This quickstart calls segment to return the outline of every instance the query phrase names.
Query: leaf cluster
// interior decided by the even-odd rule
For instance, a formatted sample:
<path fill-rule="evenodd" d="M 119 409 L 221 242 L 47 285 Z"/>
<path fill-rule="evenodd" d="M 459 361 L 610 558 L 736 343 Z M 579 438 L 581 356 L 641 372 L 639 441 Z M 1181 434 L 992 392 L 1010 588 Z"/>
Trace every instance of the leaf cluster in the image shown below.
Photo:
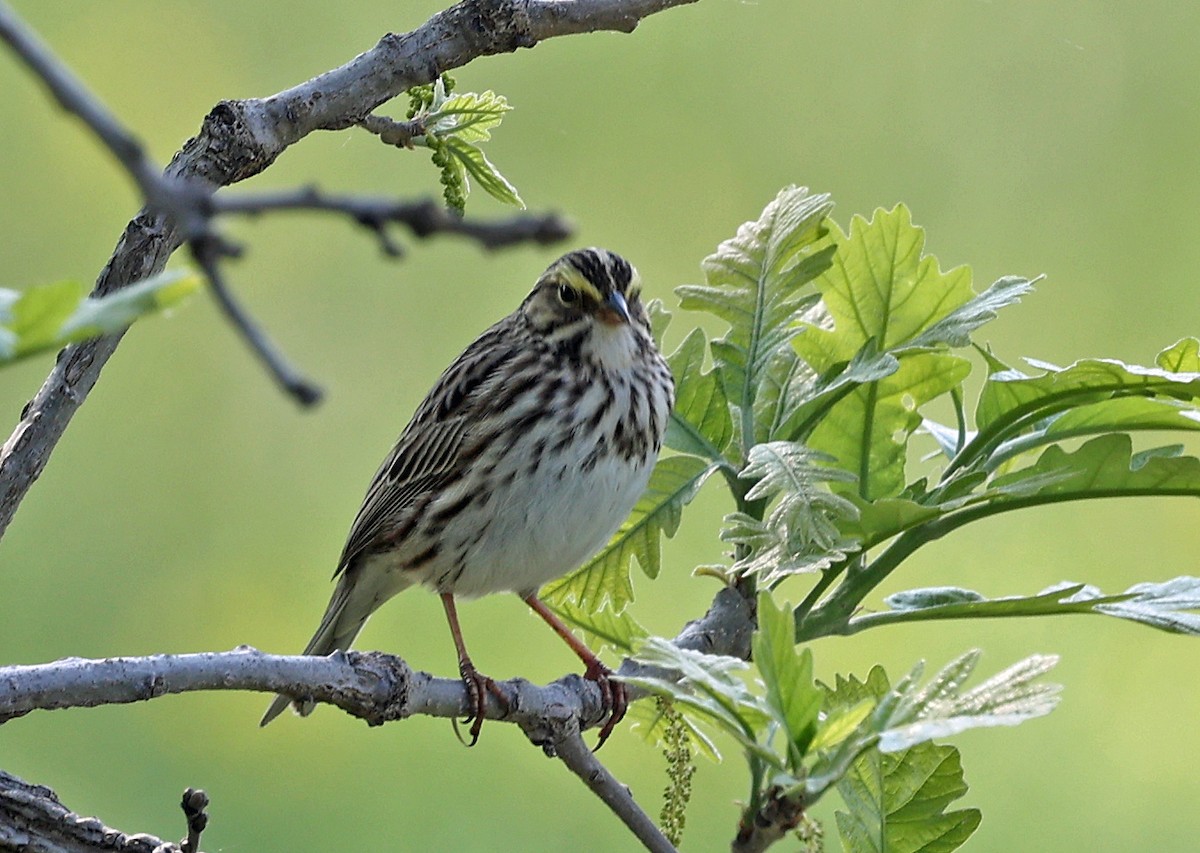
<path fill-rule="evenodd" d="M 1187 434 L 1200 428 L 1200 341 L 1188 338 L 1165 349 L 1147 366 L 1090 358 L 1062 367 L 1031 358 L 1017 368 L 974 340 L 981 327 L 1032 291 L 1035 280 L 1009 275 L 976 293 L 968 267 L 942 270 L 904 206 L 852 218 L 846 231 L 830 220 L 830 197 L 789 186 L 701 264 L 704 282 L 677 287 L 682 308 L 707 313 L 729 326 L 718 338 L 693 328 L 669 357 L 678 393 L 662 456 L 633 515 L 599 556 L 545 591 L 558 612 L 604 643 L 678 677 L 638 679 L 637 685 L 670 698 L 690 722 L 694 750 L 716 752 L 704 729 L 716 727 L 739 744 L 751 772 L 751 806 L 782 794 L 812 799 L 836 785 L 850 810 L 837 821 L 847 849 L 873 849 L 863 839 L 889 837 L 888 818 L 942 838 L 927 848 L 898 841 L 885 849 L 954 849 L 978 824 L 977 812 L 942 812 L 964 789 L 957 752 L 929 742 L 969 726 L 1011 724 L 1047 712 L 1053 694 L 1028 683 L 1050 660 L 1034 657 L 967 695 L 954 692 L 976 660 L 970 652 L 917 691 L 917 671 L 888 688 L 881 669 L 862 682 L 840 679 L 832 690 L 813 687 L 811 651 L 794 652 L 794 644 L 904 621 L 1089 613 L 1115 617 L 1177 633 L 1200 632 L 1200 578 L 1147 582 L 1107 596 L 1086 583 L 1065 581 L 1041 592 L 992 598 L 959 586 L 913 590 L 888 597 L 879 612 L 860 612 L 863 601 L 915 551 L 971 522 L 1016 509 L 1111 497 L 1200 496 L 1200 461 L 1177 443 L 1137 447 L 1134 439 L 1169 430 Z M 808 584 L 801 603 L 785 610 L 760 596 L 754 675 L 742 661 L 693 655 L 652 637 L 630 616 L 632 559 L 653 579 L 661 569 L 661 538 L 675 534 L 686 506 L 708 480 L 721 481 L 733 506 L 719 535 L 732 549 L 725 563 L 697 568 L 748 595 L 775 592 L 785 582 Z M 910 775 L 940 783 L 885 803 Z M 981 367 L 974 404 L 968 405 L 967 379 Z M 668 314 L 657 307 L 654 326 L 660 336 Z"/>
<path fill-rule="evenodd" d="M 932 740 L 972 728 L 1013 725 L 1050 712 L 1057 702 L 1058 686 L 1034 683 L 1058 661 L 1050 656 L 1032 656 L 970 690 L 962 689 L 978 662 L 979 652 L 965 653 L 922 684 L 923 663 L 892 687 L 881 667 L 875 667 L 865 681 L 839 677 L 833 688 L 815 683 L 811 649 L 797 650 L 790 605 L 777 606 L 767 592 L 758 597 L 759 628 L 753 641 L 756 678 L 750 678 L 750 664 L 738 659 L 683 650 L 658 638 L 647 639 L 636 659 L 669 674 L 627 678 L 630 684 L 664 697 L 733 739 L 741 748 L 751 768 L 752 786 L 742 823 L 751 823 L 767 801 L 792 800 L 802 813 L 835 785 L 852 811 L 838 815 L 838 829 L 849 850 L 870 849 L 859 840 L 888 838 L 887 850 L 951 850 L 979 824 L 978 811 L 941 813 L 946 804 L 965 793 L 956 749 L 932 744 Z M 931 827 L 938 835 L 961 839 L 951 846 L 921 847 L 913 838 L 928 839 Z M 890 777 L 887 786 L 870 784 L 881 776 Z"/>
<path fill-rule="evenodd" d="M 444 73 L 434 84 L 409 89 L 410 105 L 408 116 L 411 127 L 420 128 L 420 136 L 411 140 L 412 144 L 420 144 L 431 149 L 433 163 L 439 168 L 446 206 L 462 214 L 471 188 L 470 180 L 474 179 L 485 192 L 503 203 L 525 208 L 516 189 L 488 159 L 479 145 L 490 140 L 492 131 L 502 122 L 505 113 L 511 109 L 505 97 L 490 90 L 480 93 L 452 93 L 454 80 Z"/>

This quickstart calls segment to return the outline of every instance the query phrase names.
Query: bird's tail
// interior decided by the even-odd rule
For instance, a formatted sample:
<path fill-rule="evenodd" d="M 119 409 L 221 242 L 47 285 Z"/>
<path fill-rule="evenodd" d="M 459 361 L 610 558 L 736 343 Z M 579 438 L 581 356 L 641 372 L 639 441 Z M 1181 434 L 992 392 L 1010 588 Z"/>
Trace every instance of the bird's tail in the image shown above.
<path fill-rule="evenodd" d="M 343 573 L 316 632 L 303 651 L 303 655 L 326 656 L 337 650 L 348 650 L 351 644 L 382 599 L 372 594 L 363 597 L 363 590 L 348 579 L 348 573 Z M 294 700 L 288 696 L 280 694 L 276 696 L 260 722 L 260 726 L 265 726 L 279 715 L 291 703 L 298 715 L 307 716 L 317 704 L 309 700 Z"/>

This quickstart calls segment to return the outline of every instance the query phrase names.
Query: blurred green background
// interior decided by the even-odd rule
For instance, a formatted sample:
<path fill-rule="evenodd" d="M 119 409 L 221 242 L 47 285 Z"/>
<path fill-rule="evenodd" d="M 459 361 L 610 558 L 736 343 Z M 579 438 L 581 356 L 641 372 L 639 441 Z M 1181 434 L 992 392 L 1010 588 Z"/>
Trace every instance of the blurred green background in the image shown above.
<path fill-rule="evenodd" d="M 487 151 L 535 210 L 564 210 L 579 227 L 574 243 L 612 246 L 638 264 L 650 293 L 673 303 L 672 286 L 698 280 L 698 261 L 789 182 L 834 193 L 837 219 L 906 201 L 944 267 L 970 262 L 979 288 L 1005 273 L 1048 275 L 1035 296 L 984 330 L 999 353 L 1062 362 L 1093 355 L 1148 362 L 1159 348 L 1200 330 L 1194 271 L 1200 266 L 1199 6 L 1172 2 L 799 2 L 788 0 L 704 0 L 647 20 L 634 35 L 601 34 L 558 40 L 456 71 L 462 90 L 494 88 L 516 105 Z M 382 258 L 370 236 L 336 220 L 283 216 L 228 226 L 250 251 L 228 270 L 237 290 L 284 349 L 330 391 L 322 408 L 301 414 L 277 392 L 204 297 L 132 330 L 0 545 L 0 663 L 233 648 L 243 642 L 278 653 L 300 649 L 330 594 L 329 575 L 371 473 L 438 372 L 477 332 L 512 308 L 560 247 L 489 254 L 455 239 L 414 245 L 400 264 Z M 204 786 L 213 800 L 205 850 L 496 850 L 630 850 L 633 840 L 563 767 L 532 750 L 513 727 L 490 724 L 476 750 L 461 749 L 444 721 L 418 719 L 373 730 L 330 709 L 258 730 L 265 695 L 205 693 L 103 709 L 34 714 L 0 727 L 0 767 L 56 789 L 69 806 L 122 829 L 180 836 L 179 791 Z M 888 628 L 815 648 L 822 677 L 883 662 L 895 673 L 923 657 L 938 665 L 972 645 L 983 648 L 989 673 L 1031 652 L 1061 652 L 1065 701 L 1055 714 L 1017 729 L 974 732 L 958 738 L 971 791 L 964 802 L 985 812 L 971 850 L 1185 850 L 1200 833 L 1197 773 L 1200 645 L 1112 620 L 1069 619 Z M 443 3 L 214 2 L 24 3 L 14 5 L 165 162 L 219 99 L 267 95 L 350 59 L 387 31 L 413 29 Z M 0 52 L 0 286 L 96 276 L 138 200 L 106 154 L 52 107 L 24 71 Z M 1198 571 L 1195 503 L 1137 501 L 1072 505 L 983 522 L 927 549 L 888 588 L 957 583 L 995 595 L 1034 591 L 1063 578 L 1092 581 L 1107 590 Z M 427 156 L 391 150 L 361 131 L 306 138 L 246 188 L 318 183 L 330 189 L 415 196 L 438 190 Z M 574 668 L 574 658 L 513 598 L 469 602 L 460 611 L 476 661 L 490 675 L 548 680 Z M 690 511 L 655 584 L 639 580 L 638 618 L 669 636 L 710 601 L 713 583 L 688 577 L 692 565 L 720 558 L 712 528 L 726 509 L 714 489 Z M 437 598 L 416 590 L 398 598 L 372 620 L 359 644 L 401 653 L 417 667 L 452 675 L 454 655 Z M 683 848 L 726 850 L 745 784 L 739 758 L 700 768 Z M 654 814 L 664 779 L 660 757 L 626 731 L 602 755 Z M 52 362 L 48 357 L 0 374 L 0 410 L 12 424 Z M 467 211 L 482 218 L 508 212 L 478 195 Z M 832 798 L 818 809 L 833 837 Z M 668 342 L 678 341 L 690 321 L 678 316 Z"/>

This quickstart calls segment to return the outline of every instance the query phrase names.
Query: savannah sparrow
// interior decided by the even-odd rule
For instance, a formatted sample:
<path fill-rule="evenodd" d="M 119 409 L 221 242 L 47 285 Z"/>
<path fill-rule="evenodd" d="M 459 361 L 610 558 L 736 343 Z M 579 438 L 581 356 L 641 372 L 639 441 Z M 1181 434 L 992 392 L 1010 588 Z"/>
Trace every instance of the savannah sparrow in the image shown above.
<path fill-rule="evenodd" d="M 607 669 L 536 596 L 539 587 L 582 564 L 608 541 L 644 490 L 658 454 L 673 401 L 673 377 L 653 341 L 636 271 L 621 256 L 593 247 L 569 253 L 548 267 L 518 309 L 478 337 L 445 371 L 418 409 L 376 474 L 351 529 L 336 572 L 337 584 L 319 627 L 303 653 L 320 656 L 348 648 L 369 617 L 385 601 L 417 582 L 434 588 L 442 599 L 469 700 L 472 745 L 482 725 L 487 690 L 504 700 L 493 681 L 477 672 L 466 650 L 456 615 L 455 599 L 513 590 L 569 644 L 586 666 L 585 677 L 599 683 L 608 713 L 600 744 L 625 713 L 624 690 Z M 278 695 L 262 720 L 263 726 L 279 714 L 293 698 Z M 295 700 L 298 713 L 307 714 L 314 706 L 300 697 Z"/>

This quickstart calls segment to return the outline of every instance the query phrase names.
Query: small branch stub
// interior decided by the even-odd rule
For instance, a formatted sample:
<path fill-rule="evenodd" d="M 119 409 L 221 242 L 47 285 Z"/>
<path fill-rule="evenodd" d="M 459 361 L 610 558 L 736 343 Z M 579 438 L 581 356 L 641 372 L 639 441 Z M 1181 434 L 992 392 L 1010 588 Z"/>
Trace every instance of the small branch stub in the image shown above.
<path fill-rule="evenodd" d="M 200 838 L 208 823 L 208 817 L 205 810 L 209 804 L 209 798 L 203 790 L 189 787 L 183 793 L 181 805 L 186 820 L 187 834 L 180 844 L 181 853 L 200 853 Z"/>

